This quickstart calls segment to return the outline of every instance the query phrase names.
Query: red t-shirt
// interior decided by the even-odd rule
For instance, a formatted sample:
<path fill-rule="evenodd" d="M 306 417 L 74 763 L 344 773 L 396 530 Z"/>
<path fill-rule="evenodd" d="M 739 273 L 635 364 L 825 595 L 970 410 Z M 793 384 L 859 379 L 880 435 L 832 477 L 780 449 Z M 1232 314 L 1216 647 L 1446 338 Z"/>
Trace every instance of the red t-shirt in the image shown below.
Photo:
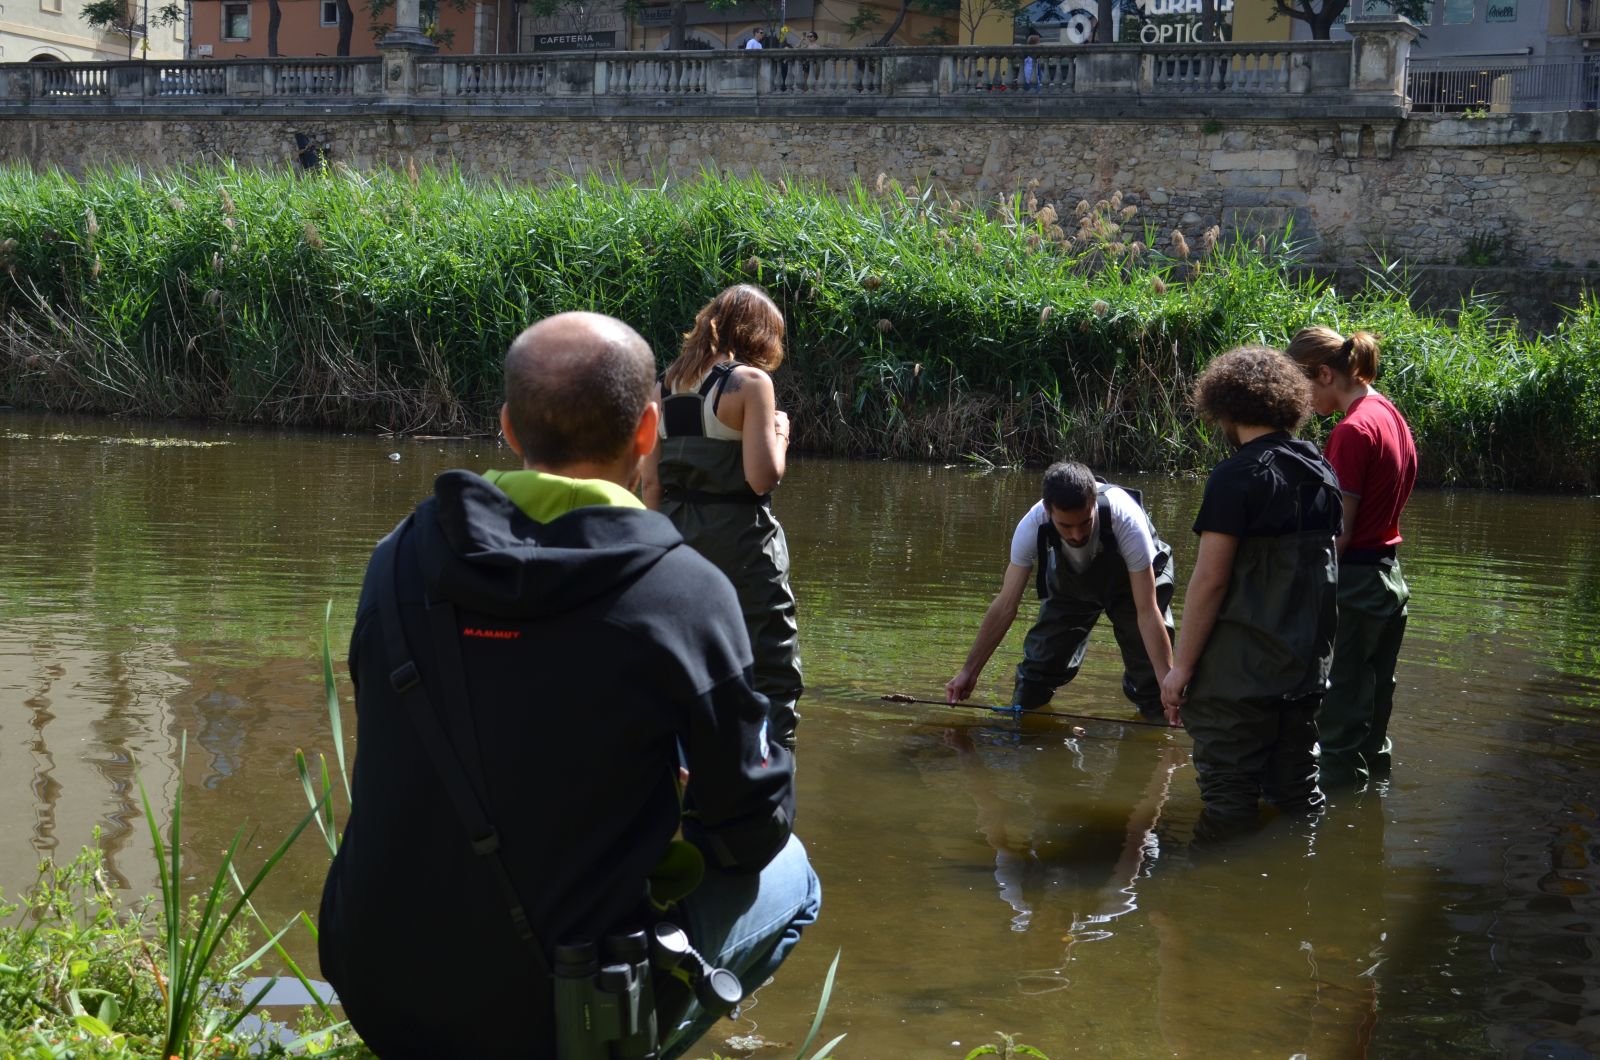
<path fill-rule="evenodd" d="M 1417 473 L 1417 455 L 1410 429 L 1397 409 L 1382 395 L 1376 392 L 1357 400 L 1330 434 L 1325 453 L 1337 474 L 1342 492 L 1361 499 L 1347 547 L 1369 549 L 1398 545 L 1402 539 L 1399 530 L 1399 517 L 1413 489 Z"/>

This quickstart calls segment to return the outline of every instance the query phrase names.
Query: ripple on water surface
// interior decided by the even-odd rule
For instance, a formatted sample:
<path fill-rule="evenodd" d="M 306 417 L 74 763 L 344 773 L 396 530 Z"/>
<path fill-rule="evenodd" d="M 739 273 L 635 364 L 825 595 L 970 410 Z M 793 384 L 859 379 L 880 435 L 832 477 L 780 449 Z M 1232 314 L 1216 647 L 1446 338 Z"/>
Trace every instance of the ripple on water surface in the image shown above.
<path fill-rule="evenodd" d="M 800 830 L 825 882 L 825 914 L 774 986 L 761 992 L 739 1029 L 791 1042 L 803 1035 L 827 961 L 845 951 L 828 1022 L 848 1056 L 962 1055 L 1003 1028 L 1057 1056 L 1532 1055 L 1594 1048 L 1600 985 L 1596 699 L 1600 699 L 1600 507 L 1594 500 L 1422 492 L 1407 513 L 1404 564 L 1414 594 L 1394 718 L 1396 773 L 1384 790 L 1339 798 L 1315 829 L 1282 828 L 1213 855 L 1190 844 L 1199 805 L 1184 735 L 1130 725 L 1112 640 L 1098 632 L 1083 673 L 1056 706 L 1111 720 L 1074 723 L 879 702 L 889 690 L 935 699 L 960 665 L 1006 564 L 1011 527 L 1036 497 L 1036 474 L 800 459 L 775 499 L 793 554 L 809 695 L 803 702 Z M 154 886 L 132 779 L 136 767 L 160 805 L 184 783 L 191 863 L 201 875 L 242 821 L 281 835 L 303 811 L 290 756 L 331 751 L 316 662 L 324 601 L 334 600 L 334 647 L 340 654 L 370 546 L 405 514 L 444 468 L 506 466 L 494 445 L 242 431 L 5 416 L 0 425 L 0 799 L 0 885 L 15 893 L 39 852 L 73 849 L 100 825 L 120 881 L 140 894 Z M 1188 579 L 1199 480 L 1134 477 Z M 269 921 L 315 905 L 326 853 L 309 841 L 284 865 L 263 902 Z M 978 686 L 978 701 L 1005 701 L 1031 602 Z M 178 734 L 188 733 L 188 766 L 177 774 Z"/>

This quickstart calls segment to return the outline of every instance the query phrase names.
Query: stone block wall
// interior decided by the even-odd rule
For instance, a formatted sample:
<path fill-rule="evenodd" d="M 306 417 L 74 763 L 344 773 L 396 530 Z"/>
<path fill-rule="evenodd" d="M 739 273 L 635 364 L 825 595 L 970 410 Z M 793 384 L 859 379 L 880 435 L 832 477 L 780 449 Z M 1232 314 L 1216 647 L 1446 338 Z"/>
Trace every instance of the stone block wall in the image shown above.
<path fill-rule="evenodd" d="M 172 166 L 228 160 L 270 167 L 293 165 L 293 133 L 304 132 L 328 148 L 330 158 L 361 169 L 414 162 L 538 184 L 597 174 L 632 180 L 692 176 L 704 168 L 815 180 L 837 189 L 883 172 L 907 185 L 932 183 L 953 195 L 979 200 L 1008 193 L 1037 178 L 1039 199 L 1072 207 L 1079 198 L 1100 199 L 1120 189 L 1163 240 L 1174 227 L 1192 237 L 1213 224 L 1248 235 L 1290 226 L 1312 256 L 1339 265 L 1399 256 L 1418 264 L 1456 264 L 1472 234 L 1501 246 L 1502 265 L 1582 267 L 1600 257 L 1600 125 L 1595 114 L 1497 116 L 1480 120 L 1416 120 L 1351 126 L 1335 119 L 1109 120 L 1095 118 L 962 120 L 867 116 L 711 119 L 674 111 L 659 118 L 499 116 L 467 112 L 275 113 L 95 117 L 0 116 L 0 159 L 80 170 L 114 164 Z"/>

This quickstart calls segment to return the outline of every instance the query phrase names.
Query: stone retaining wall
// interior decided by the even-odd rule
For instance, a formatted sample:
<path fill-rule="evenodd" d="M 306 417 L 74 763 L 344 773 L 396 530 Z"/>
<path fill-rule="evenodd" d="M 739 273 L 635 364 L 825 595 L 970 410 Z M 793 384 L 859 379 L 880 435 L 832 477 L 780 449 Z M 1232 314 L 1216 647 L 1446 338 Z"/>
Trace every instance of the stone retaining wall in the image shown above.
<path fill-rule="evenodd" d="M 1011 192 L 1036 178 L 1038 198 L 1067 207 L 1121 190 L 1163 239 L 1174 226 L 1192 237 L 1213 224 L 1248 235 L 1289 226 L 1313 256 L 1339 265 L 1373 260 L 1375 253 L 1423 264 L 1456 264 L 1474 234 L 1496 247 L 1497 265 L 1584 267 L 1600 258 L 1600 128 L 1594 113 L 1495 116 L 1486 119 L 1343 123 L 1336 119 L 1118 120 L 1018 116 L 996 120 L 878 119 L 856 115 L 768 120 L 695 118 L 676 110 L 658 120 L 411 113 L 321 114 L 308 107 L 293 115 L 256 109 L 233 114 L 103 117 L 0 116 L 0 159 L 78 170 L 109 165 L 175 166 L 231 160 L 247 165 L 292 166 L 296 131 L 326 146 L 331 159 L 358 168 L 435 164 L 508 180 L 544 183 L 595 174 L 634 180 L 691 176 L 706 167 L 820 181 L 836 189 L 879 174 L 975 200 Z"/>

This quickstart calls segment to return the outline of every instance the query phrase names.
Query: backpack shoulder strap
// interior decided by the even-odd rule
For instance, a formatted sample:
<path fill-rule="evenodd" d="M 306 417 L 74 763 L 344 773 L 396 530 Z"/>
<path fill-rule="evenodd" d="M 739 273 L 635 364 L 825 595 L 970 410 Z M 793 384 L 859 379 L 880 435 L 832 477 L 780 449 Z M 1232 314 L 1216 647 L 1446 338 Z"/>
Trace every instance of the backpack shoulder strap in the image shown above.
<path fill-rule="evenodd" d="M 392 667 L 389 683 L 408 711 L 422 745 L 428 755 L 475 853 L 488 861 L 506 900 L 515 932 L 533 954 L 536 971 L 547 977 L 550 973 L 543 947 L 534 930 L 501 855 L 499 835 L 487 816 L 475 786 L 459 756 L 465 753 L 476 759 L 476 745 L 471 733 L 468 701 L 454 606 L 440 601 L 426 607 L 436 640 L 441 680 L 457 709 L 451 713 L 457 741 L 447 736 L 406 639 L 397 594 L 402 540 L 412 525 L 410 517 L 377 546 L 374 567 L 379 573 L 376 592 L 386 658 Z"/>

